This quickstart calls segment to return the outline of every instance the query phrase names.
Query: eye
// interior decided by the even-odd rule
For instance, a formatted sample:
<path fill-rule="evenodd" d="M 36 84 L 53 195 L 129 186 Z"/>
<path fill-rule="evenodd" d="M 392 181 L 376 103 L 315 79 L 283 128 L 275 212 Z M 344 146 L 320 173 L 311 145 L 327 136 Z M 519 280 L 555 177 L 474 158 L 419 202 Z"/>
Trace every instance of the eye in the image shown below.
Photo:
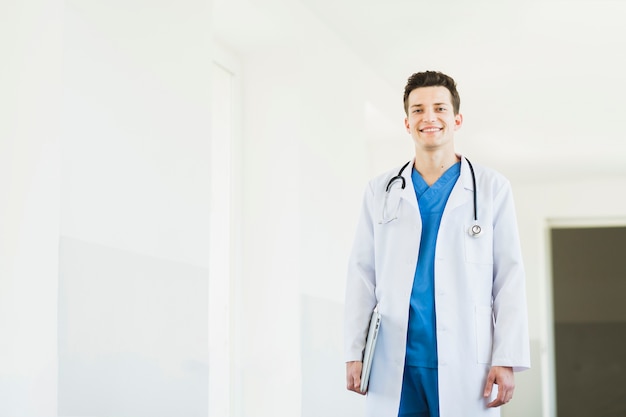
<path fill-rule="evenodd" d="M 438 106 L 437 111 L 444 112 L 447 110 L 445 107 L 439 107 Z"/>
<path fill-rule="evenodd" d="M 420 113 L 421 111 L 421 109 L 415 109 L 414 108 L 413 113 Z"/>

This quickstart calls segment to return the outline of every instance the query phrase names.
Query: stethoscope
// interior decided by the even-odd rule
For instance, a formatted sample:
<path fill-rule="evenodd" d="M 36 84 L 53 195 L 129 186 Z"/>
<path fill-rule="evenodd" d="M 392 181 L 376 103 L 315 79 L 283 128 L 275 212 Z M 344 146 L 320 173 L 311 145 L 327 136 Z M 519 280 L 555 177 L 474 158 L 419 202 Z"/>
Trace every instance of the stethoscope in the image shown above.
<path fill-rule="evenodd" d="M 401 181 L 401 189 L 405 189 L 406 183 L 405 178 L 402 176 L 403 172 L 412 161 L 410 161 L 404 164 L 396 176 L 392 177 L 388 182 L 386 186 L 383 207 L 379 224 L 385 224 L 397 219 L 397 214 L 399 210 L 400 200 L 399 200 L 395 211 L 392 216 L 386 217 L 387 212 L 388 198 L 393 185 L 396 181 Z M 469 235 L 473 237 L 479 237 L 482 232 L 482 227 L 478 224 L 477 213 L 477 191 L 475 173 L 472 165 L 468 158 L 465 157 L 471 172 L 473 188 L 474 223 L 468 230 Z"/>

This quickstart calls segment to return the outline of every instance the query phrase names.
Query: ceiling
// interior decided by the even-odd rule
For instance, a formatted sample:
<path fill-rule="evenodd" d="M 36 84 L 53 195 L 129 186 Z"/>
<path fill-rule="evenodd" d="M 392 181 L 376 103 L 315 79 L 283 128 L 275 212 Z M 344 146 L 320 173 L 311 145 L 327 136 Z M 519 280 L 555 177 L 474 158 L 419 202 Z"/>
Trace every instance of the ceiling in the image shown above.
<path fill-rule="evenodd" d="M 457 138 L 464 152 L 476 160 L 507 171 L 517 181 L 541 181 L 626 176 L 626 137 L 621 122 L 626 110 L 626 28 L 626 0 L 441 0 L 428 2 L 411 0 L 249 0 L 214 0 L 216 26 L 221 35 L 240 43 L 251 42 L 250 36 L 272 40 L 272 25 L 255 23 L 267 4 L 299 3 L 324 23 L 395 89 L 402 92 L 407 76 L 414 72 L 427 69 L 441 70 L 456 78 L 461 96 L 464 125 Z M 266 13 L 265 19 L 282 19 L 274 14 Z M 286 14 L 291 9 L 282 7 Z"/>

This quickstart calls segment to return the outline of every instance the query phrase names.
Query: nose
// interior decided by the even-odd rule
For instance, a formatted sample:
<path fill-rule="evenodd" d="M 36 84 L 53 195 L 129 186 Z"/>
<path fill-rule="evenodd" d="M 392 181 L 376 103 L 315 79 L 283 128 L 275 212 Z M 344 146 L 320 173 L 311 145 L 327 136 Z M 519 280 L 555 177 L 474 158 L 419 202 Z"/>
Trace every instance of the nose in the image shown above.
<path fill-rule="evenodd" d="M 435 121 L 436 119 L 435 111 L 432 109 L 425 109 L 423 113 L 424 120 L 427 121 Z"/>

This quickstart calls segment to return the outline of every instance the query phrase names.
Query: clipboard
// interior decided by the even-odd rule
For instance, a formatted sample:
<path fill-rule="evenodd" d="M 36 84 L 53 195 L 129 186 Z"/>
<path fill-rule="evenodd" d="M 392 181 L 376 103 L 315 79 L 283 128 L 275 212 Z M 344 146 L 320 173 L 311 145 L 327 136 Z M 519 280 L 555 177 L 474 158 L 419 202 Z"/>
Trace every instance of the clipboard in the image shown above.
<path fill-rule="evenodd" d="M 378 334 L 381 322 L 381 314 L 375 309 L 372 314 L 370 321 L 369 327 L 363 359 L 360 390 L 363 394 L 367 391 L 372 364 Z"/>

